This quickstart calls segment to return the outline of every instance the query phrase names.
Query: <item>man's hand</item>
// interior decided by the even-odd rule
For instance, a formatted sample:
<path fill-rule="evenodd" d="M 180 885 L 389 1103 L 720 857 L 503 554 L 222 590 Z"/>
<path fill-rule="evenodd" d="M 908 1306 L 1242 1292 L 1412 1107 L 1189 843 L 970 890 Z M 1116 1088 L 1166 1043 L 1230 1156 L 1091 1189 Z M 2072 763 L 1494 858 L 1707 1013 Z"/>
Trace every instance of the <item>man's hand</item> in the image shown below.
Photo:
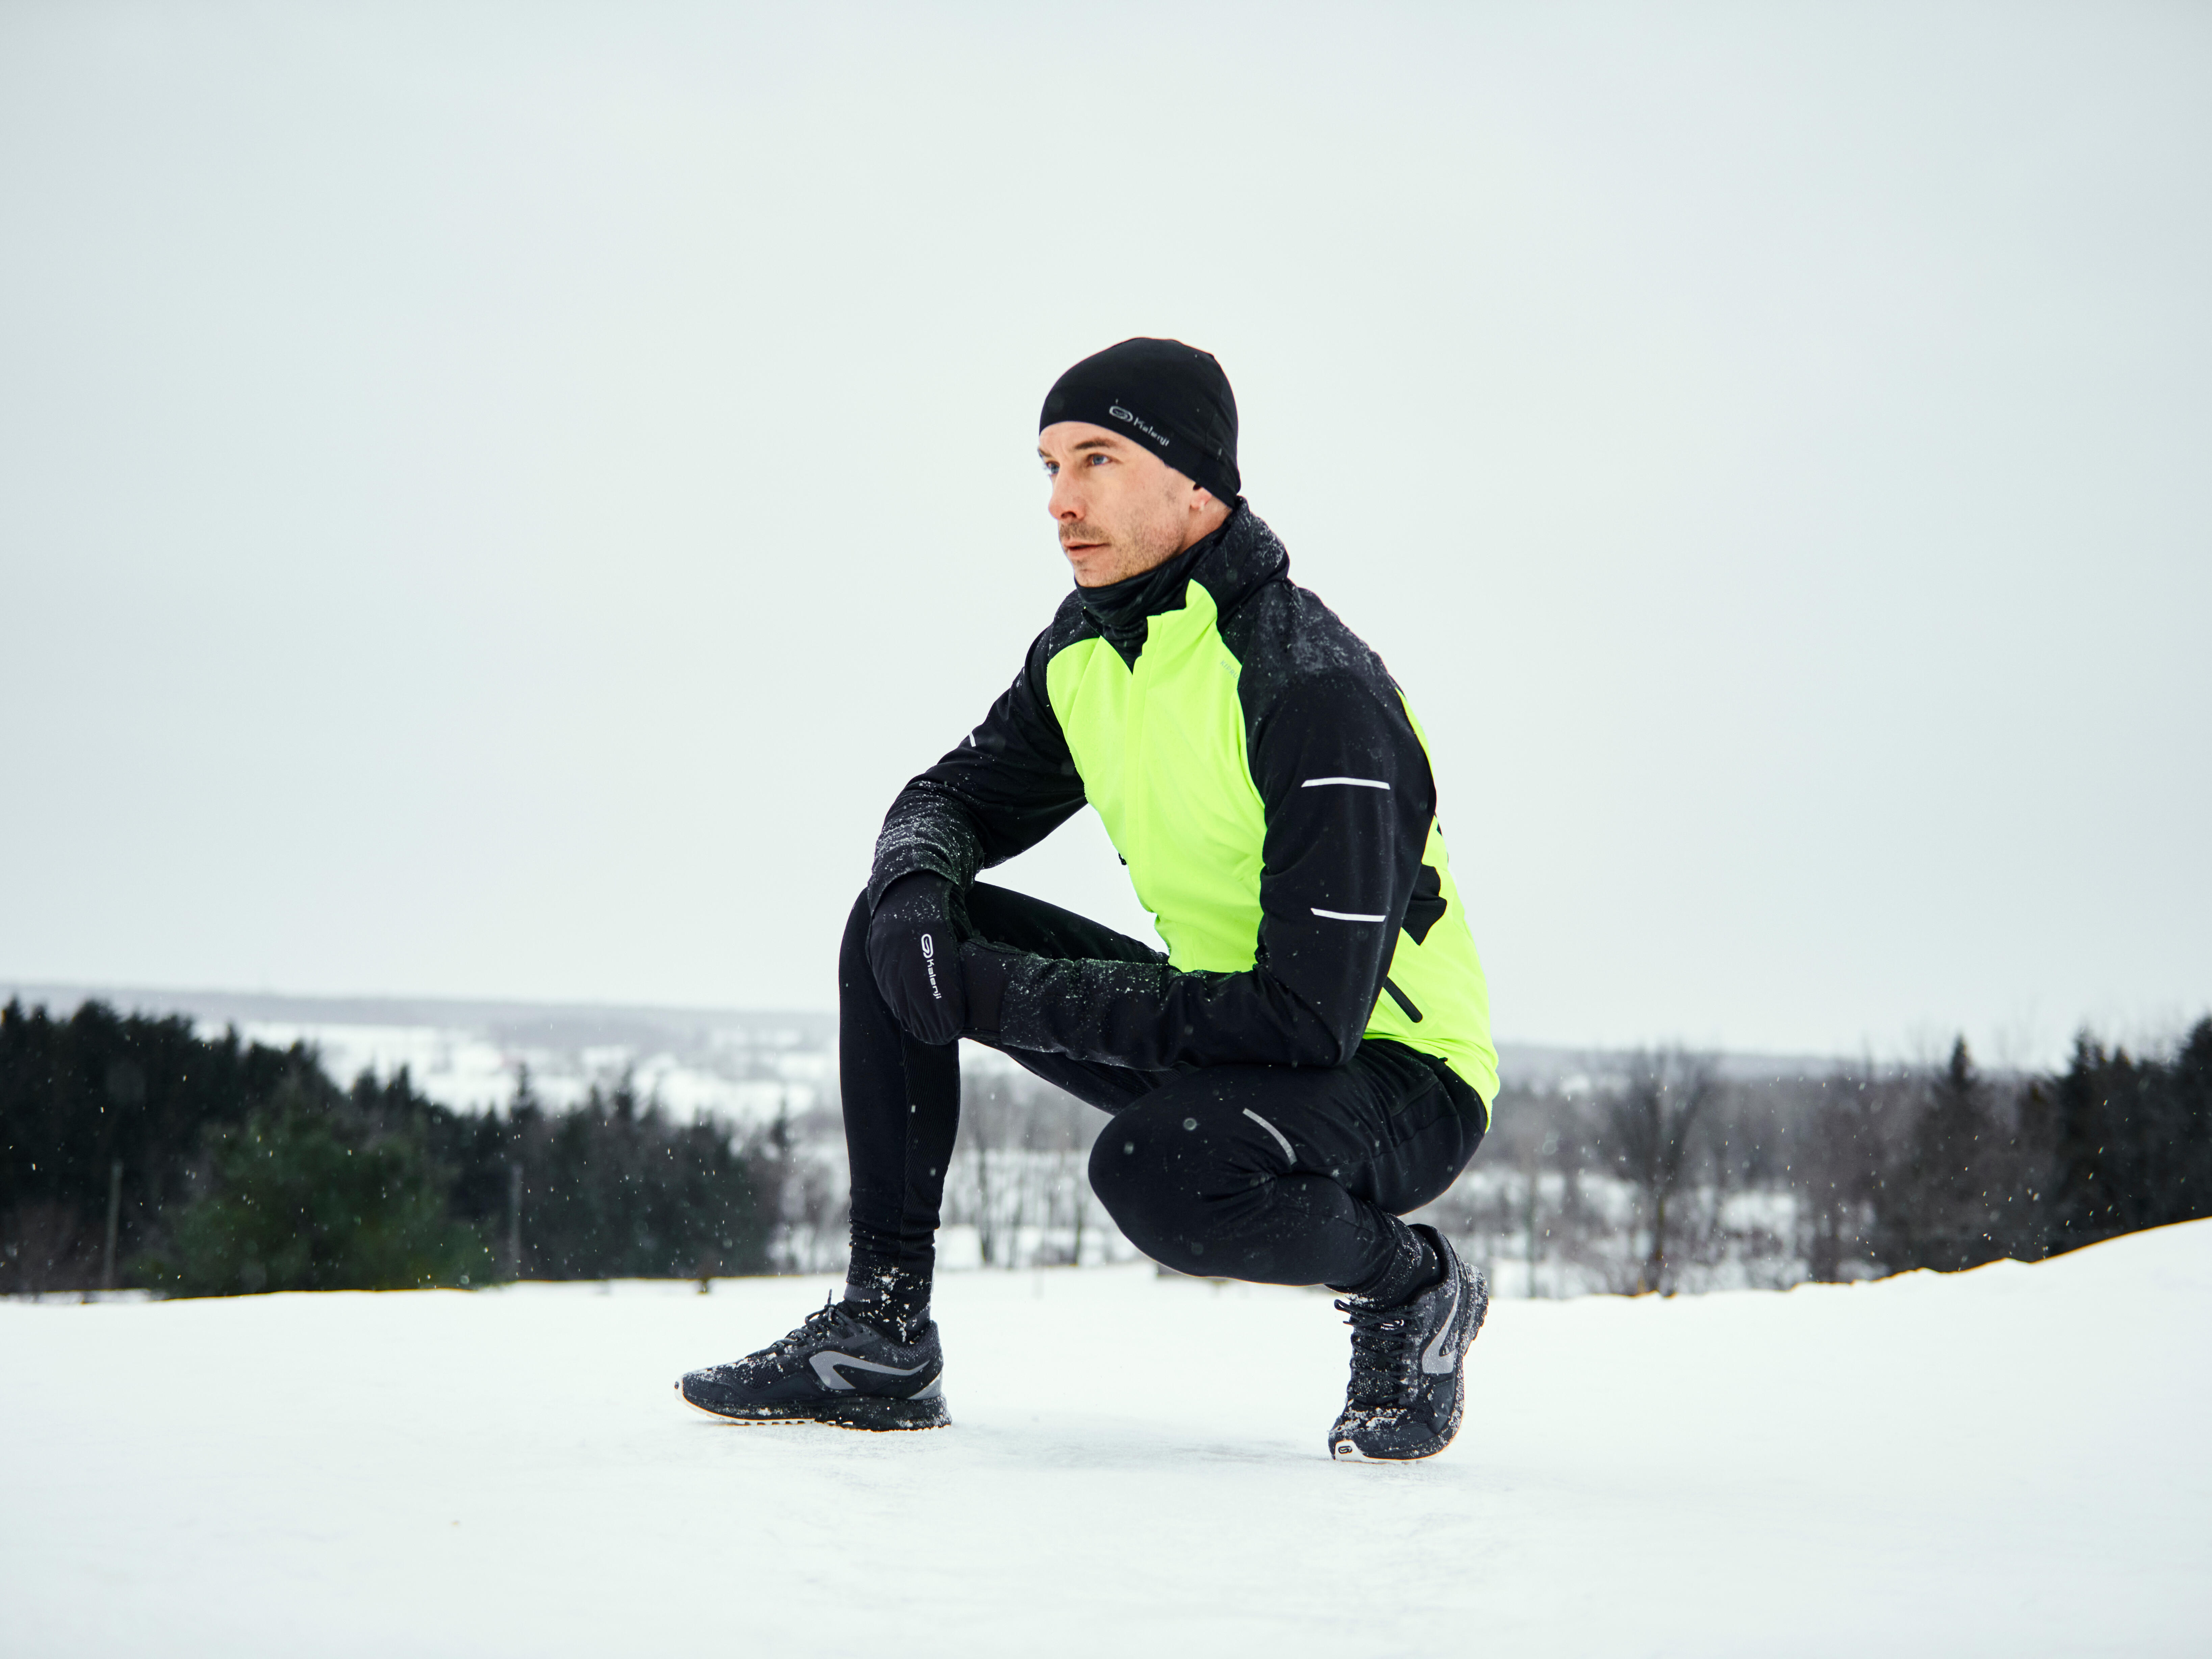
<path fill-rule="evenodd" d="M 952 884 L 931 872 L 915 872 L 902 877 L 884 891 L 873 913 L 867 937 L 867 957 L 876 983 L 902 1030 L 926 1044 L 945 1044 L 957 1040 L 966 1018 L 958 937 L 951 916 Z"/>

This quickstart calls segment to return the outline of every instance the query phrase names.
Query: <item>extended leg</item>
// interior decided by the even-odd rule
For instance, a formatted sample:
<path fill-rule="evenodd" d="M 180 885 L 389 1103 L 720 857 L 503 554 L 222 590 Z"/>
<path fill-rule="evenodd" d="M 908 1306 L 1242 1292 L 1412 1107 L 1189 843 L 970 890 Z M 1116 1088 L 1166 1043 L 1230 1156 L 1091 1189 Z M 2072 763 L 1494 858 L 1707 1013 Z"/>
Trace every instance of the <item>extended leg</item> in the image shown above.
<path fill-rule="evenodd" d="M 945 1179 L 957 1132 L 961 1101 L 957 1044 L 927 1045 L 905 1036 L 880 994 L 866 956 L 870 908 L 863 894 L 848 916 L 839 960 L 841 1092 L 851 1176 L 852 1265 L 848 1297 L 903 1333 L 926 1317 Z M 1158 953 L 1099 924 L 1026 896 L 978 883 L 962 896 L 974 934 L 1042 954 L 1090 959 L 1156 961 Z M 1056 1056 L 1012 1054 L 1019 1062 L 1093 1104 L 1118 1108 L 1158 1085 L 1158 1076 Z"/>
<path fill-rule="evenodd" d="M 945 1175 L 957 1131 L 960 1096 L 957 1045 L 925 1045 L 904 1035 L 877 986 L 866 955 L 870 908 L 863 893 L 848 916 L 839 957 L 841 1095 L 851 1179 L 852 1300 L 884 1303 L 891 1322 L 909 1328 L 926 1310 Z"/>

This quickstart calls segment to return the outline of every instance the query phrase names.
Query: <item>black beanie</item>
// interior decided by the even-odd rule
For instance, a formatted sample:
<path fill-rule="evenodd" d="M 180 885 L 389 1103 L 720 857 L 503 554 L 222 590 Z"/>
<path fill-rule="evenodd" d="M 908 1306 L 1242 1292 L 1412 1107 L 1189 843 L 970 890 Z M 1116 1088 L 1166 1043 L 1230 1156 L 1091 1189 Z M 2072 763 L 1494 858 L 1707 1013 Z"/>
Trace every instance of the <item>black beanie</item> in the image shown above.
<path fill-rule="evenodd" d="M 1237 459 L 1237 418 L 1233 392 L 1214 356 L 1173 339 L 1130 338 L 1085 359 L 1064 373 L 1044 399 L 1039 429 L 1066 421 L 1085 422 L 1120 433 L 1154 451 L 1169 465 L 1208 490 L 1225 505 L 1235 505 L 1242 485 Z"/>

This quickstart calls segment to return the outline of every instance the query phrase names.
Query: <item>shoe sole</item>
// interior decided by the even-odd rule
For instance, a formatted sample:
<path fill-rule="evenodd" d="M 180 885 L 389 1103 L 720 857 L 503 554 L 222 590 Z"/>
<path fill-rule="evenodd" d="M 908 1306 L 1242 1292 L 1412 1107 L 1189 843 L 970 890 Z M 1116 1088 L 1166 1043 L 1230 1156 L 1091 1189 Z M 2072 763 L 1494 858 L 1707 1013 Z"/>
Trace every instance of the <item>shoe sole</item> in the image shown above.
<path fill-rule="evenodd" d="M 1479 1308 L 1455 1355 L 1456 1388 L 1453 1408 L 1441 1435 L 1420 1448 L 1396 1454 L 1375 1454 L 1364 1451 L 1350 1438 L 1340 1438 L 1331 1446 L 1332 1461 L 1376 1464 L 1392 1464 L 1419 1461 L 1437 1455 L 1451 1443 L 1462 1424 L 1466 1400 L 1463 1369 L 1466 1357 L 1486 1318 L 1489 1299 L 1487 1281 L 1478 1270 L 1470 1273 L 1480 1298 Z"/>
<path fill-rule="evenodd" d="M 949 1413 L 943 1397 L 901 1400 L 864 1395 L 848 1401 L 827 1402 L 810 1409 L 765 1407 L 742 1414 L 704 1406 L 684 1393 L 680 1380 L 674 1386 L 683 1403 L 719 1422 L 740 1426 L 823 1426 L 875 1432 L 923 1431 L 950 1426 Z"/>

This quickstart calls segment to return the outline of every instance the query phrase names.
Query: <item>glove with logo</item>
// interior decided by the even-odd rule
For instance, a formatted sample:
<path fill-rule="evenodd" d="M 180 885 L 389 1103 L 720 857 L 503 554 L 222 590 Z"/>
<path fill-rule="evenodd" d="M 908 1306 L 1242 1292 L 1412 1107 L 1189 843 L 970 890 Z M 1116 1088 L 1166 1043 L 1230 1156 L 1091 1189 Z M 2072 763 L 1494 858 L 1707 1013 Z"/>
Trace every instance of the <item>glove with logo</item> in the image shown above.
<path fill-rule="evenodd" d="M 958 935 L 951 912 L 952 884 L 932 872 L 915 872 L 901 878 L 884 890 L 872 915 L 867 937 L 867 957 L 875 981 L 902 1030 L 922 1043 L 944 1044 L 957 1041 L 966 1018 Z"/>

